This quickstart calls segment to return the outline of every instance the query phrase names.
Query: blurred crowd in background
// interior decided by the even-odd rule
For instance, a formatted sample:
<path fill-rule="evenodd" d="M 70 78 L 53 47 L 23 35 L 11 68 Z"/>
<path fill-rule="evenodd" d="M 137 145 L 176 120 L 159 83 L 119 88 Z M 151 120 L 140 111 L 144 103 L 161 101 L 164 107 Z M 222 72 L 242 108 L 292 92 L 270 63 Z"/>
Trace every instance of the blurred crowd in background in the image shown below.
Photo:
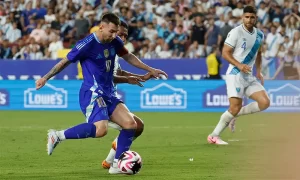
<path fill-rule="evenodd" d="M 0 2 L 0 41 L 1 45 L 0 52 L 0 59 L 28 59 L 32 60 L 57 59 L 59 51 L 72 48 L 77 41 L 92 32 L 94 27 L 98 26 L 101 15 L 106 12 L 114 12 L 123 20 L 127 22 L 129 26 L 128 42 L 126 44 L 127 49 L 141 58 L 150 59 L 157 58 L 197 58 L 206 57 L 212 54 L 219 55 L 228 32 L 233 28 L 241 24 L 244 5 L 254 5 L 257 9 L 258 22 L 256 26 L 265 33 L 265 41 L 262 48 L 265 65 L 276 60 L 290 55 L 294 60 L 300 57 L 300 3 L 296 0 L 5 0 Z"/>

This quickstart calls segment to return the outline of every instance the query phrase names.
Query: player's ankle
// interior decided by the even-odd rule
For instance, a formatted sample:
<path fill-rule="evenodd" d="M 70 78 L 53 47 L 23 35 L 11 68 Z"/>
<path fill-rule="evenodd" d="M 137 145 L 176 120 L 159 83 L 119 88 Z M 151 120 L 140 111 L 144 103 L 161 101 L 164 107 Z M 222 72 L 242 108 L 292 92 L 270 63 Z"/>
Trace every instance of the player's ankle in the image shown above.
<path fill-rule="evenodd" d="M 65 131 L 63 130 L 59 131 L 56 131 L 56 135 L 57 135 L 60 141 L 67 139 L 66 138 L 64 134 Z"/>

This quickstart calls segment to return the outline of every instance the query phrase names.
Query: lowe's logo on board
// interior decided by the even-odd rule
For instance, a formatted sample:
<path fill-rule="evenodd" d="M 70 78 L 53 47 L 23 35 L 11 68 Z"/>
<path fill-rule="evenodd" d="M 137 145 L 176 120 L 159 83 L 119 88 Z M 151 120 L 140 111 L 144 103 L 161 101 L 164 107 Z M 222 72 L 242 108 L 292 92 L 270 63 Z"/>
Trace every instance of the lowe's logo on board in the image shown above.
<path fill-rule="evenodd" d="M 177 88 L 173 87 L 166 83 L 162 83 L 152 88 L 146 88 L 145 90 L 141 91 L 141 108 L 146 109 L 150 109 L 154 108 L 161 109 L 186 109 L 187 107 L 187 92 L 181 88 Z"/>
<path fill-rule="evenodd" d="M 203 106 L 209 108 L 213 107 L 214 108 L 221 108 L 228 107 L 229 105 L 229 100 L 228 98 L 226 84 L 224 85 L 218 87 L 218 88 L 210 90 L 205 91 L 203 94 L 202 99 L 203 99 L 202 102 Z M 243 104 L 245 104 L 247 103 L 247 99 L 245 97 L 243 100 Z"/>
<path fill-rule="evenodd" d="M 215 89 L 211 90 L 207 90 L 207 91 L 203 93 L 203 98 L 202 96 L 203 102 L 203 106 L 206 107 L 227 107 L 229 106 L 229 102 L 226 89 L 226 85 L 223 85 Z"/>
<path fill-rule="evenodd" d="M 27 108 L 67 108 L 67 91 L 62 88 L 57 88 L 52 85 L 48 84 L 46 84 L 42 89 L 38 90 L 34 88 L 28 88 L 28 89 L 24 91 L 24 107 Z"/>
<path fill-rule="evenodd" d="M 300 88 L 294 85 L 288 83 L 282 86 L 275 89 L 268 89 L 268 91 L 267 91 L 269 96 L 271 105 L 268 109 L 279 110 L 283 109 L 288 110 L 288 109 L 295 110 L 300 110 Z"/>

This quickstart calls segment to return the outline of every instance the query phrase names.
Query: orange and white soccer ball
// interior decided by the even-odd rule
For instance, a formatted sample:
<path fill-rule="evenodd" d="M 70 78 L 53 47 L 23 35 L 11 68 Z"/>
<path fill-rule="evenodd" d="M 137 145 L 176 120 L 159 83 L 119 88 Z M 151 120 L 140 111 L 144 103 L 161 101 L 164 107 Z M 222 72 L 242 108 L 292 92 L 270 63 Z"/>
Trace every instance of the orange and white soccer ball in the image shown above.
<path fill-rule="evenodd" d="M 124 174 L 133 175 L 139 173 L 142 167 L 142 159 L 140 155 L 137 152 L 128 150 L 121 154 L 121 155 L 118 160 L 118 167 Z"/>

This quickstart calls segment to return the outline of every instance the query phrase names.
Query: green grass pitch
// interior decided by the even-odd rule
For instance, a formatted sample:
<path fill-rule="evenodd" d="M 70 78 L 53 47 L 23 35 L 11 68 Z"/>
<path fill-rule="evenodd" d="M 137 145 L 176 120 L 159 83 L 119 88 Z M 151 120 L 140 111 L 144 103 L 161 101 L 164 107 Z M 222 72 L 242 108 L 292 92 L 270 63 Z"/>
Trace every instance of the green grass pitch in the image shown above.
<path fill-rule="evenodd" d="M 101 168 L 101 162 L 105 158 L 118 131 L 110 128 L 107 136 L 101 139 L 68 140 L 59 144 L 52 155 L 48 156 L 46 152 L 46 131 L 51 128 L 62 129 L 84 122 L 84 116 L 79 112 L 26 111 L 0 111 L 0 180 L 46 180 L 51 179 L 55 180 L 108 179 L 132 179 L 155 180 L 191 179 L 200 180 L 212 179 L 216 180 L 245 179 L 259 175 L 259 168 L 257 164 L 259 160 L 259 154 L 253 153 L 256 148 L 262 145 L 262 138 L 273 138 L 269 136 L 261 136 L 270 123 L 279 121 L 285 118 L 285 114 L 279 114 L 261 113 L 240 118 L 237 123 L 237 132 L 231 133 L 227 128 L 222 137 L 229 142 L 230 146 L 216 146 L 207 144 L 206 138 L 217 123 L 221 113 L 135 113 L 145 121 L 145 132 L 133 144 L 131 149 L 138 152 L 142 156 L 143 164 L 141 172 L 135 176 L 121 175 L 109 175 L 107 170 Z M 193 161 L 188 160 L 193 157 Z"/>

